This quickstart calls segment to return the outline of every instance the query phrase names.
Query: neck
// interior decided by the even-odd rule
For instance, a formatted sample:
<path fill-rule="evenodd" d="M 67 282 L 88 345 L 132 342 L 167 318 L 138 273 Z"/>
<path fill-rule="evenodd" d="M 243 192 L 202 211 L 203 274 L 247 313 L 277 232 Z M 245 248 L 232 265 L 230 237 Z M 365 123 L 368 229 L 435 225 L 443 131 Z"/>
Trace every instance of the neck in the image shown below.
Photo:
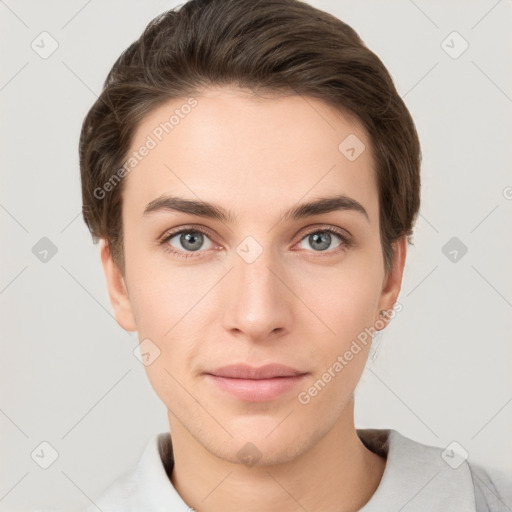
<path fill-rule="evenodd" d="M 225 512 L 227 504 L 247 512 L 266 511 L 294 512 L 301 509 L 311 512 L 340 512 L 358 510 L 369 500 L 379 485 L 385 466 L 385 460 L 366 448 L 357 435 L 353 420 L 353 399 L 334 427 L 311 448 L 287 463 L 261 466 L 256 464 L 250 467 L 225 461 L 208 452 L 182 425 L 170 416 L 173 446 L 174 466 L 171 477 L 172 484 L 185 502 L 199 512 Z"/>

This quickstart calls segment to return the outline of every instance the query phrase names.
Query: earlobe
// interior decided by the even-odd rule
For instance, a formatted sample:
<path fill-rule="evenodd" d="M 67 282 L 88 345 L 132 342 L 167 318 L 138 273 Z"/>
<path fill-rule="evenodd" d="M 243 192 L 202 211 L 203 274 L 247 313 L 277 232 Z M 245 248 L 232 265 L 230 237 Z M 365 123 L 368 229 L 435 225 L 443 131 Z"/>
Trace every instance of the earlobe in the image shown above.
<path fill-rule="evenodd" d="M 109 295 L 112 306 L 114 310 L 116 320 L 121 327 L 128 331 L 136 331 L 136 325 L 124 277 L 116 262 L 113 260 L 111 251 L 105 239 L 101 239 L 100 244 L 100 250 L 101 260 L 105 275 Z"/>
<path fill-rule="evenodd" d="M 396 302 L 400 292 L 406 256 L 407 240 L 405 235 L 393 243 L 393 250 L 394 254 L 392 267 L 386 275 L 384 281 L 381 295 L 377 312 L 378 316 L 376 320 L 376 329 L 381 330 L 388 324 L 393 314 L 393 307 Z"/>

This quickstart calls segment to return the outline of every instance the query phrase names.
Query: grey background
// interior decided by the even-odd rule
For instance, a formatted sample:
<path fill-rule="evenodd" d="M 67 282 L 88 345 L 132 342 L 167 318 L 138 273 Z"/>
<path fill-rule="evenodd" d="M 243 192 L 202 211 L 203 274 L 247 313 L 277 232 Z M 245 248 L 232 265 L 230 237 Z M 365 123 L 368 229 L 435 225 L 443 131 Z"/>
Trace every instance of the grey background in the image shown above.
<path fill-rule="evenodd" d="M 77 147 L 81 123 L 116 57 L 134 40 L 153 17 L 178 3 L 166 1 L 27 1 L 0 0 L 1 73 L 0 78 L 0 213 L 2 256 L 0 268 L 0 306 L 2 337 L 0 416 L 1 442 L 0 511 L 81 510 L 121 473 L 136 463 L 151 435 L 168 429 L 165 407 L 153 393 L 141 363 L 132 355 L 138 338 L 122 330 L 113 319 L 98 253 L 82 220 Z M 423 151 L 421 214 L 415 232 L 415 247 L 410 247 L 400 301 L 404 309 L 376 341 L 376 359 L 370 362 L 357 390 L 356 421 L 358 427 L 393 428 L 418 441 L 444 447 L 456 440 L 469 454 L 469 460 L 510 471 L 512 467 L 512 376 L 511 367 L 512 289 L 512 187 L 510 137 L 512 133 L 511 1 L 358 1 L 310 0 L 311 4 L 329 11 L 350 24 L 387 65 L 417 124 Z M 30 45 L 41 44 L 44 30 L 59 43 L 56 52 L 44 59 Z M 442 249 L 453 236 L 467 247 L 467 253 L 453 262 L 452 246 Z M 470 45 L 457 59 L 445 52 L 447 43 L 454 53 L 462 48 L 460 39 L 446 38 L 456 30 Z M 46 236 L 58 251 L 41 262 L 40 240 Z M 40 443 L 48 442 L 59 456 L 47 470 L 39 466 L 50 461 L 52 449 Z"/>

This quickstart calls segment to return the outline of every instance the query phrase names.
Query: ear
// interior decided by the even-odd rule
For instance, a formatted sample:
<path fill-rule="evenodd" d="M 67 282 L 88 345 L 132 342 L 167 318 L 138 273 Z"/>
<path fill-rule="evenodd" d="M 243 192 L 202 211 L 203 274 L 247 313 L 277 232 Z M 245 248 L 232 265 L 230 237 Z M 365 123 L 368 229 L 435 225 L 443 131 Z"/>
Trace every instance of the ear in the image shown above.
<path fill-rule="evenodd" d="M 393 263 L 391 269 L 386 274 L 383 281 L 383 286 L 375 321 L 376 325 L 382 325 L 375 330 L 380 330 L 386 327 L 390 320 L 389 315 L 380 315 L 380 311 L 391 312 L 397 300 L 401 288 L 402 280 L 406 257 L 407 241 L 406 236 L 403 236 L 392 244 L 393 250 Z"/>
<path fill-rule="evenodd" d="M 101 239 L 100 244 L 100 251 L 102 264 L 104 271 L 110 300 L 113 307 L 116 319 L 119 325 L 124 329 L 128 331 L 136 331 L 136 325 L 124 277 L 118 266 L 113 260 L 111 251 L 105 239 Z"/>

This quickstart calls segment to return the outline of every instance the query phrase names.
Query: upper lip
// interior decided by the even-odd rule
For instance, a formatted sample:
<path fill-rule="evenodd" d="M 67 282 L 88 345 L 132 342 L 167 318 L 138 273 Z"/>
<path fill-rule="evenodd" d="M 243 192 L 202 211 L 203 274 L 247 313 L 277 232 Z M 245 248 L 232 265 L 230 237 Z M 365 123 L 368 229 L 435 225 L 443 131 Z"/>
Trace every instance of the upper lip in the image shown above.
<path fill-rule="evenodd" d="M 254 367 L 243 364 L 238 365 L 230 365 L 219 368 L 216 369 L 207 373 L 215 376 L 228 378 L 249 379 L 259 380 L 280 377 L 290 377 L 304 375 L 305 372 L 280 364 L 269 364 L 258 367 Z"/>

